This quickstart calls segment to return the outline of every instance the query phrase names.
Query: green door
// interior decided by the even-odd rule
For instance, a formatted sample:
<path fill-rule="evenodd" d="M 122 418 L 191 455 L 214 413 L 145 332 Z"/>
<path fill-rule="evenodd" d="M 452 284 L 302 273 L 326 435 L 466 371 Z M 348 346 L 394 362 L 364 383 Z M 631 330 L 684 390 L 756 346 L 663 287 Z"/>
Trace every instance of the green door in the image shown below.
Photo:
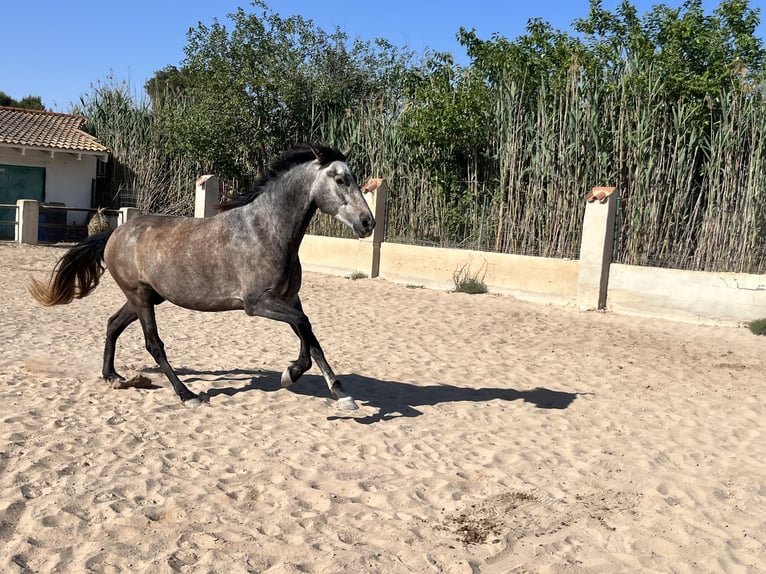
<path fill-rule="evenodd" d="M 33 199 L 42 203 L 44 199 L 45 179 L 45 168 L 7 165 L 0 164 L 0 204 L 16 204 L 17 199 Z M 0 239 L 14 239 L 15 233 L 15 208 L 0 208 Z"/>

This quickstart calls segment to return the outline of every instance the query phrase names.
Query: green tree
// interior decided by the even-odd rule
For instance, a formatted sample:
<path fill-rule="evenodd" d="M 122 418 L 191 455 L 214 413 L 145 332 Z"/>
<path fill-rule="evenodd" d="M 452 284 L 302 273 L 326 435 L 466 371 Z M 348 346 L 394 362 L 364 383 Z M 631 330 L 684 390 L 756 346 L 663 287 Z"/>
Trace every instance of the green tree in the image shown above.
<path fill-rule="evenodd" d="M 0 106 L 5 106 L 35 110 L 45 110 L 42 100 L 40 96 L 34 96 L 30 95 L 25 97 L 20 100 L 15 100 L 4 92 L 0 91 Z"/>
<path fill-rule="evenodd" d="M 720 92 L 738 88 L 758 80 L 761 74 L 766 53 L 756 31 L 759 20 L 759 8 L 750 9 L 748 0 L 723 0 L 710 16 L 704 12 L 701 0 L 686 0 L 678 9 L 659 4 L 642 17 L 638 16 L 636 9 L 628 0 L 624 0 L 613 13 L 604 9 L 601 0 L 591 0 L 589 17 L 574 21 L 574 29 L 584 35 L 587 48 L 593 55 L 602 72 L 619 71 L 629 64 L 637 64 L 636 72 L 640 78 L 644 70 L 651 69 L 661 75 L 668 101 L 688 100 L 701 101 L 717 98 Z"/>
<path fill-rule="evenodd" d="M 188 33 L 185 58 L 180 68 L 168 67 L 156 74 L 146 86 L 158 115 L 166 147 L 197 157 L 202 168 L 243 182 L 268 160 L 292 142 L 315 138 L 322 121 L 378 97 L 380 92 L 397 85 L 410 55 L 382 40 L 371 43 L 358 41 L 352 42 L 340 31 L 328 34 L 300 15 L 283 18 L 269 10 L 264 2 L 255 1 L 251 12 L 240 9 L 229 17 L 232 23 L 229 28 L 216 20 L 209 26 L 201 23 Z"/>
<path fill-rule="evenodd" d="M 551 85 L 559 85 L 564 82 L 572 67 L 582 65 L 585 56 L 582 42 L 563 31 L 556 30 L 548 23 L 538 18 L 528 20 L 527 32 L 512 42 L 496 34 L 489 40 L 480 40 L 474 31 L 461 28 L 458 37 L 471 60 L 471 69 L 490 85 L 497 86 L 511 81 L 524 86 L 530 93 L 535 92 L 542 82 Z"/>

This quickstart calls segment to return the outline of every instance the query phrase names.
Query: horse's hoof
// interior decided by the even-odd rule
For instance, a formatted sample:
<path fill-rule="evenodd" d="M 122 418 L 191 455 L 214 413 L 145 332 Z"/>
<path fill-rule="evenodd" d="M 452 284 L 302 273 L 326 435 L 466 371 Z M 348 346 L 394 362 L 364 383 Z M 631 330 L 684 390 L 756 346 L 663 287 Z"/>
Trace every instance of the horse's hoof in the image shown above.
<path fill-rule="evenodd" d="M 282 388 L 286 388 L 292 385 L 294 381 L 293 380 L 291 376 L 288 368 L 282 373 L 281 378 L 281 384 Z"/>
<path fill-rule="evenodd" d="M 356 410 L 359 408 L 357 404 L 352 397 L 348 396 L 337 399 L 337 404 L 339 409 L 349 411 Z"/>
<path fill-rule="evenodd" d="M 187 408 L 193 410 L 199 408 L 204 402 L 198 397 L 194 397 L 187 400 L 183 401 L 183 405 Z"/>

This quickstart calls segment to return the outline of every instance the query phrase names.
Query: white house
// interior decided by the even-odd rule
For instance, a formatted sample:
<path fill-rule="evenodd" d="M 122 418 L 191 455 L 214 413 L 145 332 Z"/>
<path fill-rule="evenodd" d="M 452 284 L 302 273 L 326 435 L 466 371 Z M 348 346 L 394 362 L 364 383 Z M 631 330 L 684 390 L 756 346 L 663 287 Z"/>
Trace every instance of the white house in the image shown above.
<path fill-rule="evenodd" d="M 51 203 L 72 207 L 87 208 L 98 207 L 94 203 L 95 182 L 98 176 L 103 175 L 110 151 L 82 129 L 86 120 L 83 116 L 0 106 L 0 206 L 15 204 L 18 199 L 34 199 L 42 204 Z M 0 239 L 12 239 L 14 235 L 13 221 L 15 213 L 13 209 L 0 207 Z M 86 212 L 60 212 L 56 215 L 66 218 L 67 225 L 83 225 L 88 215 Z"/>

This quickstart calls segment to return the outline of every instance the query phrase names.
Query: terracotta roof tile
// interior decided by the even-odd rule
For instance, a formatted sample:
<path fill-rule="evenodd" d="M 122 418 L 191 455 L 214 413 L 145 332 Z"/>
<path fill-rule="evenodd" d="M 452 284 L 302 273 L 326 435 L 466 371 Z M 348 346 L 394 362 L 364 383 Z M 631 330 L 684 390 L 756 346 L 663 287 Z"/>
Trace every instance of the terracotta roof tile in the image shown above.
<path fill-rule="evenodd" d="M 74 152 L 108 153 L 108 149 L 97 141 L 95 137 L 82 130 L 86 120 L 84 116 L 0 106 L 0 145 L 27 147 Z"/>

